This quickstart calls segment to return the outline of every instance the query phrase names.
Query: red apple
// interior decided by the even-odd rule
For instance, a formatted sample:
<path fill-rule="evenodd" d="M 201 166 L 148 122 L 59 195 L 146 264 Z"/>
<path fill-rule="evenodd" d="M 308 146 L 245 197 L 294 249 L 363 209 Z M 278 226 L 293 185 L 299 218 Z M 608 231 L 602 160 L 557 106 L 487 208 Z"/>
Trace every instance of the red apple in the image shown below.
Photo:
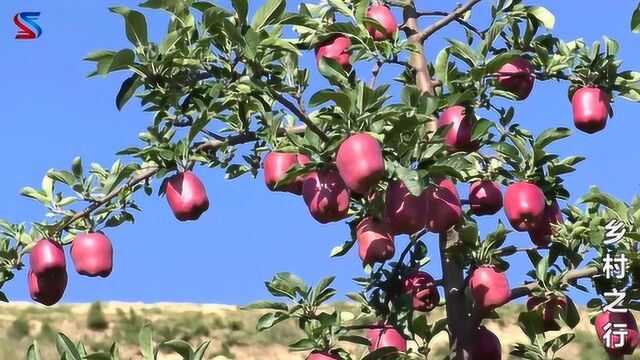
<path fill-rule="evenodd" d="M 475 122 L 475 117 L 473 113 L 468 113 L 464 106 L 457 105 L 445 109 L 439 116 L 437 122 L 438 127 L 441 128 L 452 124 L 445 134 L 444 143 L 450 152 L 459 152 L 457 151 L 471 152 L 475 151 L 479 148 L 479 144 L 476 142 L 472 142 L 471 139 Z"/>
<path fill-rule="evenodd" d="M 401 234 L 411 235 L 417 232 L 423 228 L 425 219 L 427 215 L 427 210 L 426 191 L 419 196 L 414 196 L 406 187 L 402 181 L 396 180 L 390 183 L 385 196 L 385 218 L 392 233 L 396 235 Z"/>
<path fill-rule="evenodd" d="M 498 212 L 503 207 L 503 199 L 499 184 L 485 180 L 477 181 L 471 184 L 469 192 L 469 200 L 471 211 L 474 215 L 480 216 L 487 215 L 492 215 Z"/>
<path fill-rule="evenodd" d="M 349 136 L 339 147 L 336 157 L 336 165 L 341 176 L 347 186 L 353 191 L 362 194 L 366 193 L 380 181 L 384 174 L 385 165 L 380 144 L 375 138 L 368 134 L 364 133 Z"/>
<path fill-rule="evenodd" d="M 470 360 L 502 360 L 502 353 L 501 344 L 498 337 L 484 326 L 480 326 L 480 329 L 476 330 L 472 337 L 472 344 L 470 354 Z"/>
<path fill-rule="evenodd" d="M 169 178 L 166 184 L 166 198 L 175 216 L 179 221 L 196 220 L 209 208 L 209 202 L 204 185 L 196 175 L 190 171 L 186 171 L 175 174 Z"/>
<path fill-rule="evenodd" d="M 487 312 L 491 311 L 505 304 L 510 300 L 511 292 L 509 284 L 506 275 L 493 267 L 486 266 L 475 269 L 469 281 L 469 287 L 473 298 L 474 298 L 476 306 L 480 311 Z"/>
<path fill-rule="evenodd" d="M 535 81 L 534 73 L 534 69 L 530 62 L 526 59 L 521 57 L 516 57 L 501 67 L 498 71 L 499 75 L 498 80 L 499 87 L 507 91 L 514 93 L 518 98 L 518 100 L 524 100 L 530 95 Z"/>
<path fill-rule="evenodd" d="M 368 9 L 367 13 L 367 17 L 377 21 L 386 30 L 386 34 L 379 31 L 374 27 L 370 25 L 365 25 L 366 28 L 370 35 L 377 41 L 381 41 L 391 39 L 398 28 L 398 25 L 391 11 L 388 7 L 381 5 L 374 5 Z"/>
<path fill-rule="evenodd" d="M 281 188 L 276 188 L 276 183 L 284 177 L 287 171 L 296 165 L 305 165 L 310 159 L 304 155 L 299 155 L 274 151 L 268 153 L 265 157 L 263 165 L 264 171 L 265 182 L 268 188 L 272 191 L 276 191 L 289 192 L 298 195 L 302 195 L 302 185 L 303 177 L 298 177 L 287 184 L 282 184 Z"/>
<path fill-rule="evenodd" d="M 559 311 L 566 313 L 567 309 L 567 301 L 565 297 L 552 296 L 551 298 L 540 297 L 536 296 L 537 297 L 529 297 L 527 304 L 526 303 L 528 311 L 538 311 L 542 306 L 542 312 L 544 327 L 544 331 L 557 331 L 561 329 L 561 326 L 555 321 L 555 314 Z"/>
<path fill-rule="evenodd" d="M 369 217 L 362 220 L 358 225 L 356 230 L 359 252 L 359 256 L 365 264 L 372 264 L 376 262 L 383 262 L 393 257 L 395 253 L 395 248 L 393 236 L 384 222 Z"/>
<path fill-rule="evenodd" d="M 585 87 L 577 90 L 572 97 L 572 105 L 574 124 L 577 129 L 590 134 L 597 132 L 604 129 L 607 122 L 610 103 L 609 95 L 599 88 Z"/>
<path fill-rule="evenodd" d="M 600 313 L 596 316 L 595 321 L 596 334 L 608 354 L 616 356 L 631 355 L 633 353 L 640 343 L 640 335 L 636 321 L 633 315 L 630 311 L 623 313 L 607 312 Z M 615 324 L 626 324 L 626 328 L 627 334 L 624 338 L 624 346 L 618 348 L 614 346 L 620 341 L 620 337 L 616 334 L 612 334 L 610 347 L 606 347 L 606 334 L 605 327 L 608 323 Z M 615 332 L 622 330 L 613 328 L 610 329 Z"/>
<path fill-rule="evenodd" d="M 322 172 L 313 172 L 306 176 L 303 182 L 303 198 L 313 218 L 323 224 L 342 220 L 348 216 L 349 205 L 350 201 L 350 193 L 347 187 L 337 171 L 332 169 Z"/>
<path fill-rule="evenodd" d="M 392 347 L 396 348 L 399 352 L 405 352 L 407 349 L 406 339 L 391 325 L 375 324 L 381 326 L 378 328 L 370 329 L 367 334 L 367 336 L 371 343 L 369 350 L 372 351 L 384 347 Z"/>
<path fill-rule="evenodd" d="M 415 271 L 406 275 L 403 280 L 403 292 L 413 297 L 413 309 L 418 311 L 429 312 L 436 308 L 440 301 L 440 297 L 434 278 L 428 273 L 421 271 Z"/>
<path fill-rule="evenodd" d="M 28 287 L 32 300 L 47 306 L 50 306 L 60 301 L 65 291 L 68 280 L 67 270 L 63 268 L 47 272 L 39 276 L 38 276 L 30 269 L 28 273 Z"/>
<path fill-rule="evenodd" d="M 510 185 L 506 190 L 504 200 L 504 208 L 507 218 L 514 229 L 518 231 L 524 231 L 531 230 L 537 227 L 543 219 L 546 205 L 544 194 L 540 188 L 534 184 L 526 182 L 517 182 Z"/>
<path fill-rule="evenodd" d="M 563 218 L 561 210 L 557 202 L 555 200 L 551 205 L 547 205 L 542 220 L 538 226 L 528 232 L 531 240 L 536 245 L 540 247 L 549 245 L 551 243 L 550 236 L 556 234 L 552 226 L 553 225 L 563 223 Z"/>
<path fill-rule="evenodd" d="M 54 272 L 66 269 L 66 261 L 64 251 L 61 244 L 49 239 L 40 239 L 31 250 L 30 255 L 30 267 L 32 272 L 37 276 L 41 276 L 49 272 Z"/>
<path fill-rule="evenodd" d="M 453 226 L 458 223 L 462 215 L 462 210 L 458 192 L 453 182 L 445 178 L 435 180 L 437 187 L 431 186 L 426 189 L 427 209 L 426 228 L 430 231 L 436 233 L 443 233 Z"/>
<path fill-rule="evenodd" d="M 77 272 L 82 275 L 93 277 L 106 277 L 111 274 L 113 266 L 113 250 L 111 242 L 108 237 L 101 233 L 97 232 L 93 233 L 87 233 L 78 235 L 74 240 L 71 247 L 71 256 Z"/>
<path fill-rule="evenodd" d="M 352 66 L 350 62 L 350 55 L 347 49 L 353 44 L 347 36 L 338 35 L 327 40 L 315 49 L 316 59 L 319 64 L 322 57 L 329 58 L 337 61 L 343 68 L 346 72 L 350 72 Z"/>
<path fill-rule="evenodd" d="M 315 351 L 310 353 L 306 360 L 340 360 L 340 357 L 335 356 L 327 352 L 319 352 Z"/>

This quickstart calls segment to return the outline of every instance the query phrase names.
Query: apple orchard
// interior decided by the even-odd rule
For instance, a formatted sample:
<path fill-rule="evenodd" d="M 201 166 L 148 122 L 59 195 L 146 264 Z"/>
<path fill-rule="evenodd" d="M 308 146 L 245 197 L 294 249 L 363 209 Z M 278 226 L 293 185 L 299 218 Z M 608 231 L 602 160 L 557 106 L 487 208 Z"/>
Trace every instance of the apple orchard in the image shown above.
<path fill-rule="evenodd" d="M 595 332 L 610 359 L 621 359 L 632 354 L 640 342 L 638 327 L 630 309 L 640 310 L 640 255 L 640 199 L 627 203 L 593 188 L 574 205 L 566 202 L 570 195 L 562 181 L 584 158 L 576 155 L 563 158 L 546 150 L 551 143 L 570 140 L 571 132 L 594 134 L 605 131 L 616 100 L 640 101 L 640 72 L 622 68 L 616 40 L 607 38 L 588 46 L 582 39 L 567 41 L 552 35 L 555 18 L 548 9 L 518 0 L 467 0 L 454 9 L 433 9 L 435 2 L 347 0 L 286 4 L 284 0 L 265 0 L 250 10 L 248 0 L 232 0 L 230 9 L 191 0 L 148 0 L 139 7 L 166 11 L 170 19 L 166 36 L 155 43 L 148 38 L 146 17 L 139 11 L 117 6 L 108 10 L 122 17 L 131 48 L 94 51 L 84 59 L 96 63 L 95 77 L 121 71 L 128 74 L 116 96 L 118 110 L 134 96 L 154 119 L 140 136 L 140 144 L 117 152 L 118 160 L 108 169 L 94 163 L 88 170 L 77 157 L 68 169 L 49 170 L 38 189 L 26 186 L 21 194 L 44 204 L 47 221 L 16 224 L 1 222 L 0 285 L 12 279 L 15 270 L 28 271 L 28 287 L 33 300 L 48 306 L 59 302 L 67 285 L 67 261 L 62 246 L 69 246 L 74 270 L 87 277 L 110 276 L 114 252 L 107 230 L 133 220 L 139 193 L 163 196 L 178 221 L 196 221 L 209 207 L 209 194 L 197 174 L 215 166 L 225 170 L 227 179 L 262 172 L 268 189 L 298 196 L 318 223 L 345 222 L 352 239 L 332 249 L 334 258 L 355 250 L 362 261 L 364 272 L 355 281 L 362 291 L 346 295 L 362 310 L 355 318 L 325 305 L 336 293 L 330 276 L 311 287 L 291 273 L 278 273 L 265 286 L 277 300 L 259 301 L 246 307 L 265 311 L 256 327 L 263 332 L 283 321 L 294 321 L 307 336 L 290 345 L 291 351 L 304 351 L 308 359 L 432 359 L 430 341 L 443 331 L 449 338 L 449 359 L 502 360 L 503 345 L 482 323 L 499 315 L 494 310 L 516 299 L 526 299 L 527 309 L 517 319 L 529 341 L 505 350 L 515 357 L 534 360 L 562 359 L 555 353 L 574 340 L 580 314 L 566 291 L 577 288 L 593 295 L 588 304 Z M 571 108 L 574 117 L 535 135 L 518 122 L 518 107 L 542 81 L 553 81 L 567 89 L 569 98 L 556 100 Z M 204 359 L 208 341 L 194 349 L 181 339 L 155 345 L 148 325 L 140 332 L 140 352 L 145 359 L 154 359 L 161 345 L 189 360 Z M 62 359 L 118 359 L 116 343 L 108 353 L 92 353 L 60 333 L 56 342 Z M 509 256 L 525 251 L 532 264 L 525 284 L 508 284 Z M 443 50 L 428 45 L 447 26 L 460 26 L 467 35 L 462 39 L 447 39 Z M 495 219 L 495 228 L 481 235 L 476 220 L 502 213 L 506 214 L 508 225 Z M 520 247 L 502 245 L 512 232 L 528 233 L 531 242 Z M 426 250 L 441 257 L 443 278 L 433 278 Z M 377 77 L 384 71 L 393 74 L 402 91 L 395 94 Z M 472 11 L 490 11 L 490 22 L 484 30 L 475 25 Z M 631 16 L 631 31 L 640 31 L 640 7 Z M 322 84 L 320 91 L 308 91 L 312 73 Z M 37 342 L 27 352 L 28 359 L 41 359 Z M 312 68 L 300 67 L 300 58 L 316 56 Z M 446 318 L 436 318 L 429 313 L 439 306 L 446 308 Z M 357 347 L 367 348 L 364 358 L 348 352 Z M 395 240 L 408 236 L 407 247 L 397 247 Z M 459 199 L 460 188 L 470 189 L 468 199 Z M 355 63 L 370 65 L 371 71 L 355 70 Z M 547 332 L 564 330 L 553 338 Z"/>

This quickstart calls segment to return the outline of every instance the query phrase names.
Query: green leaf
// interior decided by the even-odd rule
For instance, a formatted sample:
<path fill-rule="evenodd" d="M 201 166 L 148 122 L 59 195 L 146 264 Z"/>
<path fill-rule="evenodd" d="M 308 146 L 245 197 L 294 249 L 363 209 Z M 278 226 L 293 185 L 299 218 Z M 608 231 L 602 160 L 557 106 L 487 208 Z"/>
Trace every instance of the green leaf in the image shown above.
<path fill-rule="evenodd" d="M 257 301 L 243 307 L 240 309 L 247 310 L 275 310 L 288 311 L 289 309 L 287 304 L 285 303 L 270 301 Z"/>
<path fill-rule="evenodd" d="M 547 9 L 543 7 L 539 6 L 532 6 L 527 9 L 529 14 L 536 18 L 545 29 L 550 30 L 554 28 L 555 22 L 555 18 L 553 14 Z"/>
<path fill-rule="evenodd" d="M 255 328 L 260 332 L 268 329 L 289 318 L 288 314 L 281 312 L 270 312 L 272 313 L 267 313 L 260 317 Z"/>
<path fill-rule="evenodd" d="M 585 195 L 578 199 L 578 203 L 584 204 L 588 203 L 592 203 L 599 204 L 613 211 L 617 215 L 620 220 L 624 221 L 628 221 L 628 208 L 626 204 L 620 200 L 612 196 L 602 193 L 596 188 L 593 186 L 589 193 Z"/>
<path fill-rule="evenodd" d="M 108 9 L 110 12 L 119 14 L 124 17 L 126 30 L 126 35 L 129 41 L 136 46 L 148 44 L 147 25 L 146 20 L 143 14 L 137 11 L 124 7 L 112 7 Z"/>
<path fill-rule="evenodd" d="M 635 33 L 640 33 L 640 4 L 638 4 L 638 7 L 634 10 L 631 21 L 631 31 Z"/>
<path fill-rule="evenodd" d="M 34 339 L 33 342 L 29 347 L 27 351 L 27 360 L 42 360 L 40 348 L 38 342 Z"/>
<path fill-rule="evenodd" d="M 78 351 L 76 347 L 70 339 L 62 333 L 58 333 L 56 340 L 56 347 L 59 354 L 67 354 L 69 360 L 82 360 L 82 358 Z"/>
<path fill-rule="evenodd" d="M 335 102 L 338 107 L 344 112 L 342 113 L 348 114 L 351 107 L 351 100 L 347 94 L 329 89 L 325 89 L 319 91 L 312 95 L 309 101 L 309 107 L 316 107 L 325 103 L 331 101 Z"/>
<path fill-rule="evenodd" d="M 212 341 L 208 340 L 202 343 L 196 348 L 194 356 L 194 360 L 202 360 L 204 357 L 205 353 L 211 342 Z"/>
<path fill-rule="evenodd" d="M 328 0 L 328 2 L 331 6 L 333 8 L 342 14 L 348 17 L 353 18 L 354 18 L 352 11 L 350 9 L 343 0 Z"/>
<path fill-rule="evenodd" d="M 425 186 L 419 174 L 416 170 L 400 166 L 396 166 L 396 173 L 398 177 L 404 184 L 413 196 L 420 196 L 424 190 Z"/>
<path fill-rule="evenodd" d="M 249 5 L 247 0 L 232 0 L 232 5 L 236 12 L 238 16 L 242 21 L 242 22 L 246 22 L 246 20 L 248 13 Z"/>
<path fill-rule="evenodd" d="M 349 250 L 353 247 L 356 242 L 355 239 L 349 239 L 351 240 L 347 240 L 344 244 L 340 245 L 337 246 L 333 248 L 330 254 L 330 257 L 339 257 L 344 255 L 348 253 Z"/>
<path fill-rule="evenodd" d="M 292 351 L 301 351 L 314 349 L 317 345 L 315 341 L 311 339 L 301 339 L 289 345 L 289 349 Z"/>
<path fill-rule="evenodd" d="M 191 126 L 188 137 L 188 142 L 190 145 L 193 140 L 194 140 L 198 133 L 202 130 L 210 123 L 213 118 L 209 116 L 207 111 L 206 110 L 202 112 L 200 116 Z"/>
<path fill-rule="evenodd" d="M 367 338 L 363 336 L 355 335 L 343 335 L 338 338 L 339 341 L 343 341 L 352 343 L 366 346 L 370 346 L 371 344 L 370 340 Z"/>
<path fill-rule="evenodd" d="M 325 77 L 333 84 L 342 84 L 347 83 L 348 79 L 346 71 L 342 67 L 336 60 L 326 57 L 322 57 L 319 62 L 318 69 L 321 74 Z"/>
<path fill-rule="evenodd" d="M 534 146 L 538 149 L 543 149 L 547 146 L 553 142 L 567 137 L 571 135 L 571 130 L 567 128 L 561 127 L 556 128 L 551 128 L 544 131 L 540 135 L 535 141 L 535 145 Z"/>
<path fill-rule="evenodd" d="M 281 17 L 284 12 L 286 5 L 285 0 L 267 0 L 265 4 L 257 11 L 252 20 L 251 25 L 256 31 L 258 31 L 269 25 L 273 24 L 277 22 L 276 20 Z"/>
<path fill-rule="evenodd" d="M 131 98 L 135 93 L 138 88 L 144 84 L 138 73 L 134 73 L 122 83 L 121 87 L 116 97 L 115 103 L 118 110 L 122 110 L 124 106 Z"/>
<path fill-rule="evenodd" d="M 452 45 L 449 49 L 450 54 L 456 57 L 466 63 L 469 67 L 473 68 L 473 67 L 477 66 L 477 56 L 472 48 L 468 45 L 464 43 L 457 40 L 451 39 L 446 40 Z"/>
<path fill-rule="evenodd" d="M 169 348 L 179 355 L 183 357 L 183 360 L 193 360 L 194 354 L 193 350 L 190 344 L 183 340 L 179 339 L 175 339 L 167 342 L 163 343 L 163 345 Z"/>
<path fill-rule="evenodd" d="M 149 323 L 145 323 L 141 329 L 138 336 L 140 351 L 142 355 L 145 360 L 154 360 L 154 353 L 153 355 L 154 344 L 152 338 L 152 331 Z"/>
<path fill-rule="evenodd" d="M 122 49 L 116 53 L 108 64 L 104 62 L 104 68 L 101 68 L 102 62 L 98 68 L 98 75 L 102 75 L 119 70 L 123 70 L 127 69 L 135 63 L 135 53 L 130 49 Z"/>

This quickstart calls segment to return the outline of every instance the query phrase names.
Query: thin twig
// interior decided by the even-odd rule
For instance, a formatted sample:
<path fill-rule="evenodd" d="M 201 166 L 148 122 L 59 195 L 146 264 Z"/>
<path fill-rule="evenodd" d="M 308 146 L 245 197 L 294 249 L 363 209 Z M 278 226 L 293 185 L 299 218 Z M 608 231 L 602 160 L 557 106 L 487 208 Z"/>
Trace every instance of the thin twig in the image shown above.
<path fill-rule="evenodd" d="M 372 77 L 370 81 L 369 85 L 370 89 L 375 87 L 376 80 L 382 67 L 385 63 L 385 61 L 380 59 L 378 59 L 375 66 L 373 68 L 371 72 L 372 73 Z"/>
<path fill-rule="evenodd" d="M 293 103 L 287 99 L 280 93 L 276 91 L 269 89 L 269 91 L 274 97 L 277 101 L 288 109 L 295 115 L 297 116 L 299 120 L 303 122 L 308 128 L 319 136 L 323 141 L 328 142 L 330 139 L 312 120 Z"/>
<path fill-rule="evenodd" d="M 449 14 L 430 26 L 425 29 L 419 33 L 419 37 L 422 41 L 427 38 L 436 32 L 462 16 L 474 6 L 482 0 L 471 0 L 459 8 Z"/>
<path fill-rule="evenodd" d="M 566 273 L 563 278 L 563 283 L 566 284 L 573 280 L 584 278 L 590 278 L 595 276 L 599 274 L 599 269 L 595 267 L 589 267 L 585 268 L 572 270 Z M 534 282 L 512 289 L 511 292 L 511 296 L 510 300 L 512 300 L 525 296 L 529 295 L 536 290 L 540 288 L 538 283 Z"/>
<path fill-rule="evenodd" d="M 91 203 L 91 205 L 76 213 L 66 221 L 61 224 L 60 229 L 64 229 L 71 224 L 87 216 L 102 206 L 106 204 L 118 196 L 122 190 L 128 187 L 133 187 L 151 178 L 158 173 L 160 169 L 156 166 L 152 166 L 143 169 L 136 175 L 130 178 L 128 182 L 113 190 L 103 197 Z M 215 149 L 223 144 L 234 145 L 255 141 L 257 138 L 255 131 L 246 133 L 230 136 L 222 140 L 207 140 L 194 145 L 194 151 L 202 151 Z M 303 134 L 306 128 L 305 126 L 295 126 L 297 127 L 283 128 L 279 132 L 279 136 L 286 134 Z"/>
<path fill-rule="evenodd" d="M 453 20 L 466 28 L 475 33 L 481 38 L 484 39 L 485 37 L 485 32 L 482 31 L 468 22 L 458 17 Z M 450 12 L 440 11 L 427 11 L 425 12 L 419 12 L 418 15 L 421 16 L 441 16 L 446 17 L 450 15 Z"/>

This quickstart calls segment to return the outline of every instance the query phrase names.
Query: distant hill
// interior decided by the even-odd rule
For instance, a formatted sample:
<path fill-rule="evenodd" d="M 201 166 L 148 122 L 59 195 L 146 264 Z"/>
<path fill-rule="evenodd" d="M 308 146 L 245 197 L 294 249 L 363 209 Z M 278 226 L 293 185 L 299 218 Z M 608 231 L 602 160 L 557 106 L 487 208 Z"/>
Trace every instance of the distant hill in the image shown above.
<path fill-rule="evenodd" d="M 75 341 L 82 340 L 91 351 L 107 350 L 114 338 L 119 340 L 122 359 L 139 359 L 136 353 L 137 335 L 140 327 L 147 320 L 152 322 L 155 342 L 160 342 L 175 338 L 181 338 L 194 344 L 206 339 L 212 340 L 207 359 L 268 360 L 303 360 L 307 354 L 288 352 L 287 345 L 300 338 L 301 333 L 292 322 L 285 322 L 266 332 L 256 333 L 255 324 L 261 312 L 240 310 L 237 306 L 166 303 L 151 304 L 110 302 L 101 304 L 107 329 L 99 331 L 89 329 L 87 320 L 90 304 L 67 304 L 48 308 L 28 303 L 0 304 L 0 360 L 23 359 L 32 338 L 36 338 L 43 349 L 43 358 L 47 360 L 57 360 L 55 349 L 55 334 L 61 331 Z M 608 359 L 595 337 L 595 333 L 586 316 L 586 312 L 582 311 L 583 320 L 576 330 L 576 340 L 560 354 L 564 359 L 602 360 Z M 511 343 L 527 341 L 517 324 L 517 316 L 522 309 L 522 305 L 509 305 L 500 310 L 503 319 L 486 322 L 487 327 L 498 335 L 505 351 L 504 359 L 512 359 L 507 355 Z M 443 359 L 445 352 L 445 333 L 435 340 L 431 359 Z M 436 320 L 442 317 L 442 312 L 435 310 L 429 320 Z M 355 311 L 354 307 L 348 304 L 335 304 L 342 308 Z M 180 358 L 166 353 L 161 359 L 171 360 Z M 634 356 L 627 359 L 640 359 L 640 352 Z M 356 353 L 365 350 L 355 348 Z M 549 337 L 554 337 L 561 333 L 553 334 Z"/>

